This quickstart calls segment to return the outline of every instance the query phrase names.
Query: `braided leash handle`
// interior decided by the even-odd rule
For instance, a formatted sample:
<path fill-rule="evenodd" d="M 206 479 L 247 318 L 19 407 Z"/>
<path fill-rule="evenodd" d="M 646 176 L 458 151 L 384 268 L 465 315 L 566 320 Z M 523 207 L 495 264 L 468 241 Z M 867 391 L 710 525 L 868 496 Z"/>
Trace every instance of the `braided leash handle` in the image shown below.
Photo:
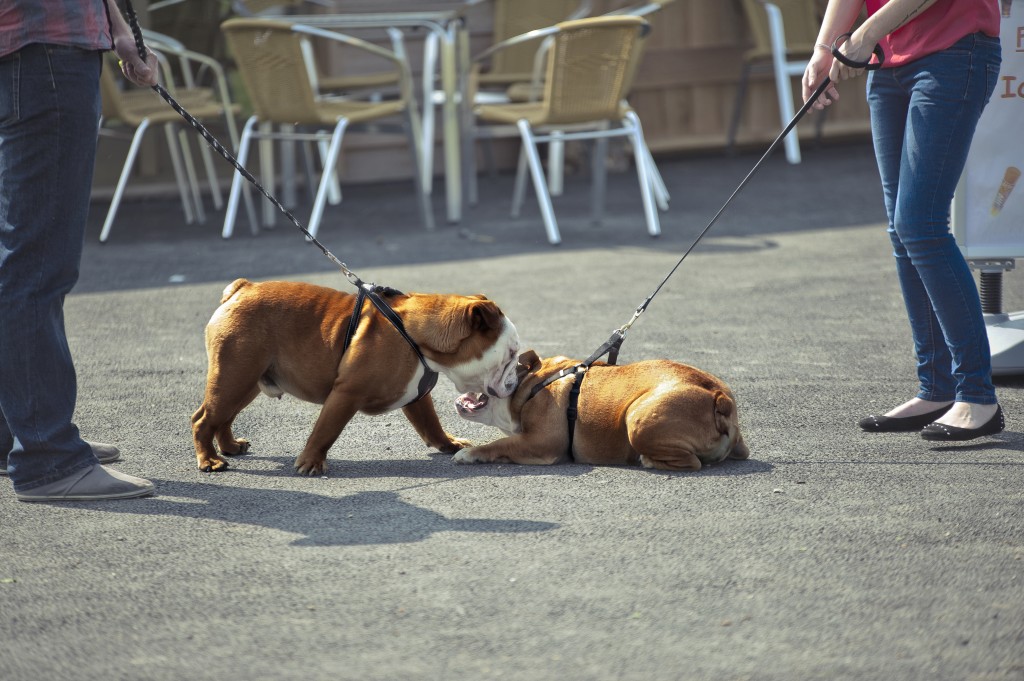
<path fill-rule="evenodd" d="M 145 46 L 138 18 L 133 6 L 131 0 L 126 0 L 126 15 L 135 40 L 137 52 L 144 63 L 148 57 L 148 52 Z"/>
<path fill-rule="evenodd" d="M 310 243 L 314 245 L 329 259 L 342 270 L 343 274 L 356 286 L 362 286 L 364 282 L 307 230 L 289 210 L 274 196 L 243 166 L 236 159 L 213 134 L 208 131 L 201 123 L 178 103 L 159 83 L 151 87 L 160 96 L 187 122 L 198 132 L 211 147 L 227 161 L 266 198 L 286 216 L 290 222 L 302 232 Z M 141 59 L 146 62 L 148 54 L 143 38 L 137 15 L 130 0 L 125 0 L 127 19 L 135 40 L 136 48 Z"/>

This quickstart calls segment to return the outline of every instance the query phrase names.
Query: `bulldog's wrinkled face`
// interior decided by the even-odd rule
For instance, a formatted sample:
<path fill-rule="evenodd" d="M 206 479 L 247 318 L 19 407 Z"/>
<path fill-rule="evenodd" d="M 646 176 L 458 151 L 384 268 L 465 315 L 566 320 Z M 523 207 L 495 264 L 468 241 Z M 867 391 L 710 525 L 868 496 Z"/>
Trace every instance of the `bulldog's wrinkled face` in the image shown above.
<path fill-rule="evenodd" d="M 455 402 L 456 409 L 460 416 L 471 421 L 499 428 L 508 436 L 522 432 L 521 420 L 514 416 L 511 409 L 512 397 L 498 397 L 476 392 L 466 392 L 458 397 Z M 514 376 L 513 392 L 527 376 L 541 365 L 541 360 L 533 350 L 527 350 L 524 354 L 518 356 L 513 364 Z"/>
<path fill-rule="evenodd" d="M 513 416 L 511 412 L 511 398 L 490 397 L 486 394 L 469 392 L 461 395 L 455 401 L 456 410 L 461 417 L 473 422 L 498 428 L 507 435 L 511 435 L 521 432 L 521 425 Z"/>
<path fill-rule="evenodd" d="M 502 317 L 502 327 L 493 344 L 483 351 L 479 357 L 446 369 L 445 373 L 460 391 L 470 391 L 483 386 L 487 395 L 502 398 L 509 397 L 514 391 L 518 383 L 517 376 L 517 362 L 520 346 L 520 339 L 515 327 L 507 317 Z"/>

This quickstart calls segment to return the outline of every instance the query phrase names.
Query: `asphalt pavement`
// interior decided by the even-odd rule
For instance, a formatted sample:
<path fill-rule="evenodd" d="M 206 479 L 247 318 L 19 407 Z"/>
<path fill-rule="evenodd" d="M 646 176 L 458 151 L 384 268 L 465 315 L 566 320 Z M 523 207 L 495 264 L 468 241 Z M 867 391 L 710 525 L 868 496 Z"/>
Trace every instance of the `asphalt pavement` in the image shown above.
<path fill-rule="evenodd" d="M 423 446 L 400 412 L 354 419 L 330 452 L 328 476 L 305 479 L 291 470 L 317 415 L 314 404 L 260 397 L 236 421 L 236 432 L 254 445 L 223 474 L 197 471 L 188 420 L 201 401 L 206 367 L 202 328 L 233 278 L 300 280 L 351 289 L 334 266 L 285 221 L 253 237 L 243 221 L 227 242 L 220 237 L 222 213 L 211 210 L 206 225 L 185 226 L 175 200 L 127 201 L 106 245 L 96 240 L 106 204 L 94 204 L 80 284 L 66 302 L 67 327 L 79 375 L 78 425 L 86 439 L 116 443 L 124 454 L 116 469 L 153 479 L 158 493 L 149 499 L 86 503 L 21 504 L 0 478 L 0 680 L 63 680 L 612 680 L 748 680 L 858 679 L 1020 681 L 1024 671 L 1024 379 L 1006 376 L 997 383 L 1008 426 L 1001 435 L 956 446 L 925 442 L 915 434 L 866 434 L 855 423 L 910 398 L 916 390 L 912 347 L 885 229 L 878 178 L 869 144 L 808 148 L 799 167 L 773 156 L 690 256 L 628 333 L 619 362 L 666 356 L 710 371 L 733 386 L 751 456 L 683 475 L 627 467 L 459 465 Z M 427 233 L 419 223 L 410 182 L 344 188 L 345 202 L 328 210 L 319 233 L 325 245 L 364 279 L 410 291 L 486 293 L 515 321 L 525 345 L 545 355 L 587 356 L 624 322 L 697 236 L 758 158 L 744 153 L 658 159 L 673 199 L 658 239 L 647 236 L 633 174 L 610 176 L 606 221 L 590 224 L 588 177 L 572 174 L 556 203 L 564 244 L 549 247 L 531 196 L 520 219 L 508 217 L 512 178 L 481 176 L 481 201 L 459 225 L 444 224 L 442 182 L 435 183 L 436 231 Z M 457 418 L 454 387 L 442 377 L 433 395 L 443 424 L 455 435 L 485 442 L 500 433 Z M 1024 310 L 1024 274 L 1005 276 L 1005 311 Z"/>

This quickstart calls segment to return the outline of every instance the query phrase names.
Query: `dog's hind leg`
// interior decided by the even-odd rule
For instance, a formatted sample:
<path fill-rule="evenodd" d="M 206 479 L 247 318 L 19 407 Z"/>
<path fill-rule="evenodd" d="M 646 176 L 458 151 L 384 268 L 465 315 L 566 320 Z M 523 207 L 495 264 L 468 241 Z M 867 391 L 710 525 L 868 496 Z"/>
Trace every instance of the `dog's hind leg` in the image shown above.
<path fill-rule="evenodd" d="M 676 411 L 665 396 L 648 396 L 647 399 L 638 400 L 632 404 L 626 415 L 626 426 L 629 445 L 639 457 L 640 462 L 644 467 L 664 470 L 687 471 L 697 471 L 701 469 L 702 463 L 692 442 L 685 430 L 698 424 L 681 424 L 677 419 L 666 416 Z M 703 425 L 705 430 L 713 430 L 714 424 Z M 685 401 L 686 395 L 675 397 Z"/>
<path fill-rule="evenodd" d="M 235 415 L 229 420 L 217 428 L 215 432 L 215 439 L 221 454 L 229 456 L 234 456 L 246 453 L 249 449 L 250 445 L 249 441 L 241 438 L 236 438 L 232 431 L 232 427 L 234 420 L 240 412 L 254 400 L 259 395 L 260 391 L 258 387 L 254 387 L 246 398 L 241 403 Z"/>
<path fill-rule="evenodd" d="M 198 468 L 206 472 L 222 471 L 228 469 L 228 462 L 218 454 L 214 446 L 214 439 L 220 445 L 221 451 L 228 455 L 240 453 L 249 444 L 243 440 L 235 439 L 231 429 L 232 424 L 238 413 L 254 399 L 259 392 L 255 379 L 248 382 L 248 388 L 243 387 L 247 382 L 233 381 L 234 389 L 218 380 L 219 373 L 215 370 L 210 371 L 204 401 L 192 417 L 192 428 Z"/>
<path fill-rule="evenodd" d="M 697 471 L 701 469 L 702 465 L 700 460 L 695 454 L 684 447 L 670 444 L 663 444 L 654 446 L 648 445 L 638 451 L 641 464 L 645 467 L 662 470 L 683 471 Z"/>
<path fill-rule="evenodd" d="M 218 455 L 214 445 L 214 437 L 218 428 L 211 423 L 210 412 L 205 401 L 191 417 L 193 438 L 195 449 L 198 469 L 205 472 L 221 471 L 228 468 L 228 462 Z"/>

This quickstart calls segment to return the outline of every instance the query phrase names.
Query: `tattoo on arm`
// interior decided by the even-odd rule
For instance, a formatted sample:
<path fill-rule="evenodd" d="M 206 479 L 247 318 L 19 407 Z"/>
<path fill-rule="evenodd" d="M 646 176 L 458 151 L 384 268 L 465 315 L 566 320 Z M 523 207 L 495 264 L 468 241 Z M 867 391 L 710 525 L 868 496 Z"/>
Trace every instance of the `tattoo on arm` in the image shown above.
<path fill-rule="evenodd" d="M 924 6 L 930 4 L 928 0 L 922 0 L 919 4 L 906 15 L 897 25 L 893 30 L 902 27 L 921 12 Z"/>

